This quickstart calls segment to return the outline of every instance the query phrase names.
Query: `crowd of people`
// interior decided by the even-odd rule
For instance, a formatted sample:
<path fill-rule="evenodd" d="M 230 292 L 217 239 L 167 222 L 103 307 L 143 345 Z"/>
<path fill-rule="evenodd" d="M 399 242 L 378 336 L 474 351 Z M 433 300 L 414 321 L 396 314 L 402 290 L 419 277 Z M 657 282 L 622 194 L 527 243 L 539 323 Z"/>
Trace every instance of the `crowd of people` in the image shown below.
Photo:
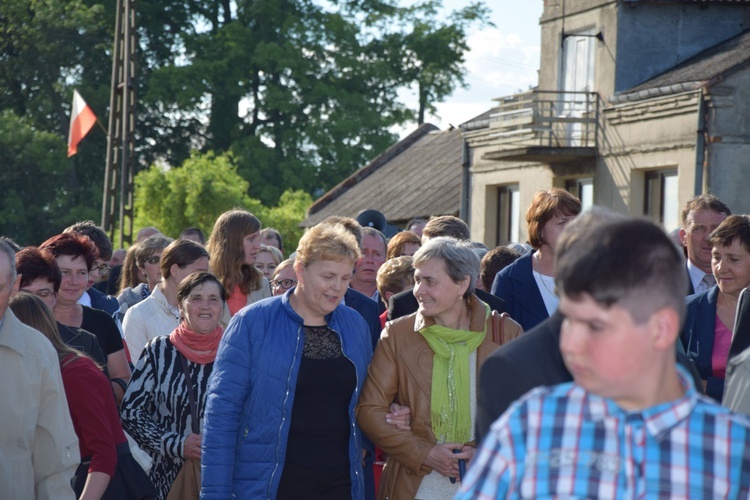
<path fill-rule="evenodd" d="M 668 236 L 657 224 L 594 207 L 583 212 L 580 201 L 562 188 L 537 192 L 526 212 L 528 242 L 489 248 L 472 240 L 467 223 L 450 214 L 415 220 L 389 239 L 378 228 L 347 217 L 332 216 L 306 231 L 290 254 L 281 234 L 244 209 L 222 213 L 207 238 L 199 228 L 186 228 L 175 240 L 154 228 L 143 228 L 128 250 L 114 250 L 105 232 L 90 221 L 77 223 L 36 246 L 20 248 L 9 238 L 0 239 L 0 368 L 4 381 L 0 442 L 0 498 L 167 499 L 267 498 L 271 499 L 626 498 L 748 498 L 750 491 L 750 361 L 750 216 L 736 215 L 713 194 L 690 199 L 682 214 L 682 229 Z"/>

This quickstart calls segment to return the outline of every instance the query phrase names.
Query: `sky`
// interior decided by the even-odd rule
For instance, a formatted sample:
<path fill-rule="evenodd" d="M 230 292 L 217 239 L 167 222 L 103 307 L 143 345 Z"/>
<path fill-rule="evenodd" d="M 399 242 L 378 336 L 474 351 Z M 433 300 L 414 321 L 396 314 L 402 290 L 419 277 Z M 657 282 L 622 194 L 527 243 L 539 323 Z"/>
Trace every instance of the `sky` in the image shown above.
<path fill-rule="evenodd" d="M 456 126 L 490 109 L 493 105 L 493 99 L 527 90 L 536 85 L 540 56 L 540 30 L 538 22 L 543 10 L 543 0 L 485 0 L 485 4 L 492 10 L 491 20 L 495 27 L 473 28 L 468 38 L 470 50 L 465 57 L 466 79 L 467 88 L 457 90 L 442 103 L 437 105 L 437 116 L 427 115 L 426 121 L 446 130 L 451 125 Z M 469 0 L 442 0 L 446 10 L 457 10 L 469 4 Z M 402 137 L 413 131 L 413 127 L 398 131 Z M 406 92 L 402 99 L 411 99 Z"/>

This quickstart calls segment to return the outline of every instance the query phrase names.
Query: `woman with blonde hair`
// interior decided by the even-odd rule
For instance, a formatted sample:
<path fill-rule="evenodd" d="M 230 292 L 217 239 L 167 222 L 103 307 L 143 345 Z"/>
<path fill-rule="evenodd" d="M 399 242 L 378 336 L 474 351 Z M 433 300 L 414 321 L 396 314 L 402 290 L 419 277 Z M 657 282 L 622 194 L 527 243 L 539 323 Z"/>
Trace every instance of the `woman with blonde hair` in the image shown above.
<path fill-rule="evenodd" d="M 255 267 L 262 272 L 264 276 L 270 281 L 277 266 L 284 260 L 281 252 L 275 247 L 271 246 L 261 245 L 261 246 L 256 255 Z"/>
<path fill-rule="evenodd" d="M 270 285 L 262 272 L 255 268 L 256 257 L 261 245 L 260 240 L 261 222 L 251 213 L 240 208 L 223 213 L 216 221 L 207 245 L 213 273 L 218 277 L 228 294 L 227 304 L 229 315 L 233 315 L 246 306 L 271 295 Z"/>
<path fill-rule="evenodd" d="M 319 224 L 306 233 L 300 241 L 294 265 L 299 283 L 292 291 L 251 305 L 233 317 L 222 340 L 209 385 L 205 418 L 202 456 L 203 478 L 201 496 L 207 498 L 274 498 L 279 499 L 315 498 L 328 500 L 364 498 L 361 436 L 356 424 L 354 412 L 371 355 L 371 340 L 368 326 L 358 313 L 341 303 L 360 253 L 356 239 L 340 225 Z"/>

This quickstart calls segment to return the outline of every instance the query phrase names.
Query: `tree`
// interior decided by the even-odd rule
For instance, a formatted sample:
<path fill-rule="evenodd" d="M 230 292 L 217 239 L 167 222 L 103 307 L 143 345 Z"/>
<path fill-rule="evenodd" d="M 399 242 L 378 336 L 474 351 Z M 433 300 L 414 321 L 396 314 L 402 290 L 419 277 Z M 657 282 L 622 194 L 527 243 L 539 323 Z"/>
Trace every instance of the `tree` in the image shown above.
<path fill-rule="evenodd" d="M 237 206 L 246 207 L 253 205 L 247 195 L 248 183 L 237 174 L 236 167 L 228 155 L 215 155 L 211 152 L 204 154 L 193 153 L 179 168 L 170 168 L 157 164 L 137 174 L 135 180 L 135 227 L 153 226 L 159 228 L 164 234 L 176 236 L 185 228 L 195 226 L 209 234 L 217 217 L 225 211 Z"/>
<path fill-rule="evenodd" d="M 434 103 L 445 98 L 462 81 L 462 67 L 467 28 L 487 15 L 487 9 L 476 3 L 452 15 L 448 23 L 438 22 L 439 0 L 428 0 L 408 8 L 399 7 L 395 0 L 366 0 L 321 3 L 313 0 L 243 0 L 215 2 L 168 0 L 163 15 L 148 7 L 141 21 L 151 64 L 143 100 L 146 125 L 158 131 L 159 139 L 143 151 L 152 161 L 160 158 L 176 166 L 190 147 L 219 152 L 232 151 L 241 175 L 250 182 L 250 195 L 268 205 L 275 204 L 286 189 L 301 189 L 315 195 L 325 191 L 391 145 L 397 138 L 388 131 L 411 120 L 423 120 L 425 110 L 434 110 Z M 411 86 L 419 88 L 419 101 L 413 109 L 398 101 L 399 90 Z M 162 57 L 165 45 L 178 54 L 170 60 Z M 178 19 L 174 14 L 184 8 L 189 12 Z"/>

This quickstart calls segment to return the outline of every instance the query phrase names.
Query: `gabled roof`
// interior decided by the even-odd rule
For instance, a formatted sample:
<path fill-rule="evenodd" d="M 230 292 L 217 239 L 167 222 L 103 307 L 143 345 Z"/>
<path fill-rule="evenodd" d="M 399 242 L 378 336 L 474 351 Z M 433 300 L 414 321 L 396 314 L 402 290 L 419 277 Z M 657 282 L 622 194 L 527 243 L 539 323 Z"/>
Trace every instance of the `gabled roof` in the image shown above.
<path fill-rule="evenodd" d="M 383 213 L 390 222 L 407 221 L 416 217 L 424 217 L 434 214 L 457 214 L 460 206 L 462 142 L 459 129 L 441 131 L 432 124 L 423 124 L 408 136 L 394 145 L 366 166 L 360 169 L 318 199 L 308 210 L 307 218 L 300 225 L 309 227 L 332 215 L 355 217 L 363 210 L 375 209 Z"/>
<path fill-rule="evenodd" d="M 750 29 L 732 38 L 711 47 L 657 76 L 643 83 L 612 97 L 610 101 L 617 102 L 632 101 L 662 95 L 667 95 L 689 90 L 694 90 L 711 84 L 727 74 L 738 69 L 750 61 Z"/>

